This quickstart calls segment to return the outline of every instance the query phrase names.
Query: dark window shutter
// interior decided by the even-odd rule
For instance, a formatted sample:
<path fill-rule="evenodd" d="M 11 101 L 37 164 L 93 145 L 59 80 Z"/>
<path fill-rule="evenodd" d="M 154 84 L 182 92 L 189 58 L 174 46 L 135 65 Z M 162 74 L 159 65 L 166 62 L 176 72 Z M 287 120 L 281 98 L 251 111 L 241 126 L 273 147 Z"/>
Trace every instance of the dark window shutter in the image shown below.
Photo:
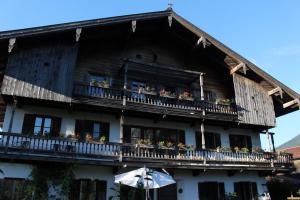
<path fill-rule="evenodd" d="M 202 139 L 201 132 L 199 132 L 197 131 L 195 135 L 196 139 L 196 148 L 201 149 L 202 147 Z"/>
<path fill-rule="evenodd" d="M 24 117 L 23 125 L 22 130 L 22 134 L 28 135 L 32 135 L 33 134 L 35 119 L 35 115 L 31 114 L 25 114 Z"/>
<path fill-rule="evenodd" d="M 84 137 L 83 136 L 84 128 L 84 121 L 82 120 L 76 120 L 75 125 L 75 135 L 80 138 Z"/>
<path fill-rule="evenodd" d="M 96 198 L 94 199 L 99 200 L 106 200 L 106 193 L 107 185 L 106 181 L 102 181 L 96 180 Z"/>
<path fill-rule="evenodd" d="M 123 129 L 123 141 L 126 143 L 130 143 L 131 141 L 131 128 L 128 126 L 124 126 Z"/>
<path fill-rule="evenodd" d="M 246 136 L 247 147 L 250 151 L 252 149 L 252 145 L 251 136 Z"/>
<path fill-rule="evenodd" d="M 252 182 L 251 184 L 252 192 L 252 198 L 256 198 L 258 194 L 257 190 L 257 186 L 256 182 Z"/>
<path fill-rule="evenodd" d="M 234 192 L 237 194 L 238 198 L 238 199 L 242 199 L 243 195 L 243 193 L 241 185 L 239 182 L 235 182 L 234 185 Z"/>
<path fill-rule="evenodd" d="M 184 131 L 178 131 L 178 141 L 176 142 L 180 143 L 180 142 L 184 144 L 185 144 L 185 136 Z"/>
<path fill-rule="evenodd" d="M 109 142 L 109 123 L 101 123 L 101 130 L 102 128 L 101 133 L 102 135 L 99 137 L 104 136 L 105 136 L 107 142 L 108 140 Z"/>
<path fill-rule="evenodd" d="M 79 200 L 80 196 L 80 182 L 82 181 L 78 180 L 74 180 L 71 185 L 70 193 L 69 194 L 70 200 Z"/>
<path fill-rule="evenodd" d="M 219 197 L 217 198 L 221 200 L 225 199 L 225 190 L 224 183 L 218 183 L 218 187 L 219 191 L 218 190 L 219 196 L 218 194 Z"/>
<path fill-rule="evenodd" d="M 61 119 L 62 118 L 53 117 L 52 120 L 52 125 L 51 129 L 52 127 L 51 135 L 54 137 L 59 137 L 60 135 Z"/>

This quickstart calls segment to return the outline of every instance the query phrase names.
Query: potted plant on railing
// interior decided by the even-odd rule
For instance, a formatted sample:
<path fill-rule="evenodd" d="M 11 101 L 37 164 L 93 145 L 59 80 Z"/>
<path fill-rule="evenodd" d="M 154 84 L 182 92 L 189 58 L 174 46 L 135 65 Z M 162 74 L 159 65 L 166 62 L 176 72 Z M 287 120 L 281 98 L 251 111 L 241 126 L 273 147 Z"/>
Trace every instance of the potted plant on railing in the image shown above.
<path fill-rule="evenodd" d="M 229 99 L 217 99 L 216 103 L 222 105 L 230 106 L 231 104 L 231 100 Z"/>
<path fill-rule="evenodd" d="M 85 140 L 88 142 L 92 142 L 93 140 L 92 134 L 90 133 L 86 133 L 85 136 Z"/>
<path fill-rule="evenodd" d="M 98 81 L 98 86 L 104 88 L 109 88 L 110 86 L 109 87 L 109 82 L 107 80 L 103 80 L 99 82 Z"/>
<path fill-rule="evenodd" d="M 219 152 L 232 152 L 232 149 L 229 147 L 222 147 L 217 147 L 217 152 L 218 150 L 218 148 L 219 148 Z"/>
<path fill-rule="evenodd" d="M 78 137 L 77 139 L 76 135 L 70 134 L 69 135 L 68 134 L 66 138 L 71 141 L 78 141 Z"/>
<path fill-rule="evenodd" d="M 176 98 L 176 94 L 171 92 L 172 91 L 166 91 L 165 89 L 161 89 L 159 93 L 161 97 L 174 98 Z"/>
<path fill-rule="evenodd" d="M 240 152 L 240 148 L 237 146 L 233 148 L 233 149 L 235 153 L 239 153 Z"/>
<path fill-rule="evenodd" d="M 233 192 L 234 193 L 226 193 L 225 196 L 225 200 L 238 200 L 238 198 L 237 193 Z"/>
<path fill-rule="evenodd" d="M 246 147 L 244 147 L 240 149 L 240 152 L 245 153 L 249 153 L 251 151 Z"/>
<path fill-rule="evenodd" d="M 262 148 L 258 147 L 254 147 L 253 149 L 252 147 L 252 153 L 264 153 L 265 152 Z"/>
<path fill-rule="evenodd" d="M 101 144 L 105 144 L 106 142 L 106 137 L 105 136 L 101 136 L 99 140 L 100 145 Z"/>
<path fill-rule="evenodd" d="M 97 87 L 98 85 L 97 81 L 95 80 L 91 80 L 90 82 L 90 86 L 93 86 Z"/>
<path fill-rule="evenodd" d="M 189 92 L 185 91 L 184 92 L 180 94 L 178 98 L 181 100 L 187 100 L 192 101 L 195 99 L 191 96 L 193 95 Z"/>

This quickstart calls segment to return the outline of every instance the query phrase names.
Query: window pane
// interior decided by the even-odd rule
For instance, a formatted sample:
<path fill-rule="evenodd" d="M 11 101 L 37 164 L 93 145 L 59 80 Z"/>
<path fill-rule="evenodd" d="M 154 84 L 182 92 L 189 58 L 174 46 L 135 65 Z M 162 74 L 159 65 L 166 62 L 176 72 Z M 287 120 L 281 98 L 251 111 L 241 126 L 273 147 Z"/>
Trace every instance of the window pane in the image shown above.
<path fill-rule="evenodd" d="M 42 122 L 43 118 L 39 117 L 36 117 L 35 122 L 35 126 L 42 126 Z"/>
<path fill-rule="evenodd" d="M 44 127 L 44 131 L 43 129 L 44 133 L 45 134 L 50 134 L 50 127 Z"/>
<path fill-rule="evenodd" d="M 41 132 L 41 127 L 34 127 L 34 135 L 36 135 L 41 134 L 42 130 Z"/>
<path fill-rule="evenodd" d="M 45 118 L 44 121 L 44 127 L 51 127 L 51 120 L 52 122 L 51 118 Z"/>
<path fill-rule="evenodd" d="M 131 143 L 136 144 L 138 139 L 141 139 L 141 128 L 131 128 Z"/>
<path fill-rule="evenodd" d="M 150 140 L 152 143 L 154 139 L 154 133 L 153 129 L 145 129 L 144 135 L 144 139 Z"/>

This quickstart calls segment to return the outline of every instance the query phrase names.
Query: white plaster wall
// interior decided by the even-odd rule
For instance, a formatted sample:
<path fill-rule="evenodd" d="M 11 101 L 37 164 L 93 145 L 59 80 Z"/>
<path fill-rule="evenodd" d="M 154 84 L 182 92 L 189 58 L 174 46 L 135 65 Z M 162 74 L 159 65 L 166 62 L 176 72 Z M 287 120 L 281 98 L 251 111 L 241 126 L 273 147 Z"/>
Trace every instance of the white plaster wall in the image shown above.
<path fill-rule="evenodd" d="M 70 113 L 66 110 L 60 109 L 56 109 L 40 107 L 32 106 L 24 106 L 21 108 L 16 108 L 12 128 L 12 132 L 17 133 L 21 133 L 22 131 L 23 120 L 25 114 L 34 114 L 49 115 L 63 118 L 62 119 L 61 124 L 61 133 L 66 135 L 75 134 L 75 122 L 77 119 L 84 120 L 84 119 L 89 120 L 101 121 L 110 123 L 110 135 L 109 141 L 114 142 L 119 142 L 119 120 L 114 116 L 101 113 L 74 112 Z M 11 116 L 12 106 L 7 106 L 4 120 L 3 131 L 8 131 L 9 124 Z"/>
<path fill-rule="evenodd" d="M 21 108 L 17 108 L 15 112 L 15 116 L 13 121 L 12 132 L 21 133 L 24 115 L 26 113 L 39 114 L 43 114 L 55 116 L 62 118 L 61 129 L 61 133 L 66 134 L 64 135 L 74 134 L 75 128 L 75 120 L 78 119 L 85 120 L 83 119 L 99 121 L 110 122 L 110 135 L 109 142 L 119 142 L 119 137 L 120 127 L 119 120 L 113 115 L 111 115 L 100 113 L 74 112 L 70 113 L 66 110 L 60 109 L 54 109 L 41 107 L 29 106 L 24 106 Z M 156 123 L 150 119 L 146 119 L 129 117 L 125 117 L 124 121 L 125 125 L 134 125 L 152 127 L 168 128 L 184 130 L 185 132 L 185 138 L 186 144 L 191 145 L 196 145 L 195 136 L 195 131 L 200 131 L 200 127 L 196 126 L 192 127 L 190 124 L 177 122 L 160 122 Z M 249 129 L 240 129 L 236 128 L 224 129 L 223 127 L 211 126 L 205 126 L 205 130 L 213 132 L 220 133 L 221 137 L 221 145 L 224 147 L 230 147 L 229 138 L 229 134 L 236 134 L 247 135 L 251 136 L 252 142 L 252 147 L 261 147 L 259 132 L 255 132 Z M 7 106 L 4 120 L 3 131 L 7 131 L 8 130 L 12 107 L 11 106 Z"/>
<path fill-rule="evenodd" d="M 181 188 L 184 192 L 180 194 L 177 192 L 178 200 L 198 200 L 198 183 L 208 181 L 224 182 L 225 190 L 226 193 L 230 192 L 234 192 L 234 182 L 247 181 L 252 182 L 256 182 L 258 191 L 258 194 L 262 194 L 266 188 L 262 187 L 266 182 L 264 178 L 258 176 L 256 172 L 247 172 L 237 173 L 233 176 L 229 177 L 225 171 L 209 171 L 200 173 L 198 176 L 193 176 L 191 170 L 174 170 L 174 178 L 177 183 L 177 191 Z M 74 170 L 75 175 L 75 179 L 81 179 L 102 180 L 107 182 L 107 199 L 115 193 L 109 188 L 114 187 L 114 176 L 113 172 L 112 167 L 100 166 L 84 165 L 80 165 Z M 0 162 L 0 169 L 4 170 L 4 175 L 0 175 L 0 178 L 23 178 L 25 179 L 29 177 L 32 167 L 33 166 L 26 164 L 8 163 Z M 133 168 L 123 168 L 121 173 L 135 169 Z"/>
<path fill-rule="evenodd" d="M 12 163 L 4 162 L 0 162 L 0 169 L 4 172 L 2 173 L 4 174 L 0 173 L 0 179 L 7 178 L 21 178 L 25 179 L 29 178 L 32 169 L 32 165 L 26 164 Z"/>
<path fill-rule="evenodd" d="M 176 170 L 174 177 L 178 183 L 177 187 L 177 191 L 181 188 L 183 189 L 183 193 L 178 195 L 178 200 L 191 200 L 191 199 L 195 200 L 199 199 L 198 190 L 198 182 L 214 181 L 219 182 L 224 182 L 225 189 L 225 193 L 234 192 L 234 182 L 239 182 L 243 181 L 256 182 L 258 191 L 258 194 L 262 194 L 265 190 L 263 186 L 266 182 L 264 177 L 259 177 L 256 172 L 248 172 L 238 173 L 235 175 L 229 177 L 226 172 L 218 171 L 209 171 L 201 173 L 197 176 L 192 176 L 191 170 Z"/>

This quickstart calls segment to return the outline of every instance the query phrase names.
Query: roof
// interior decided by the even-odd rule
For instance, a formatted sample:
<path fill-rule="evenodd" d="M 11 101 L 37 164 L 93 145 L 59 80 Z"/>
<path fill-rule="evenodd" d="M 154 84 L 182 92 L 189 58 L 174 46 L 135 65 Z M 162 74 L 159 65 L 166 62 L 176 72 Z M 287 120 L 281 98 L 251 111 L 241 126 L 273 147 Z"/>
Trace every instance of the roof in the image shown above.
<path fill-rule="evenodd" d="M 0 32 L 0 40 L 7 40 L 11 38 L 15 38 L 31 36 L 49 33 L 59 32 L 78 28 L 97 27 L 95 26 L 108 25 L 130 22 L 133 20 L 139 21 L 140 20 L 149 20 L 161 18 L 170 16 L 180 24 L 200 38 L 203 37 L 210 43 L 223 52 L 227 55 L 235 59 L 240 63 L 245 63 L 248 69 L 249 69 L 275 87 L 279 87 L 287 94 L 293 99 L 300 101 L 300 95 L 296 92 L 273 77 L 261 69 L 251 62 L 223 44 L 219 41 L 194 25 L 179 15 L 171 9 L 166 9 L 168 10 L 162 11 L 145 13 L 112 17 L 99 19 L 81 21 L 77 22 L 65 23 L 53 25 L 31 28 L 16 30 Z"/>

